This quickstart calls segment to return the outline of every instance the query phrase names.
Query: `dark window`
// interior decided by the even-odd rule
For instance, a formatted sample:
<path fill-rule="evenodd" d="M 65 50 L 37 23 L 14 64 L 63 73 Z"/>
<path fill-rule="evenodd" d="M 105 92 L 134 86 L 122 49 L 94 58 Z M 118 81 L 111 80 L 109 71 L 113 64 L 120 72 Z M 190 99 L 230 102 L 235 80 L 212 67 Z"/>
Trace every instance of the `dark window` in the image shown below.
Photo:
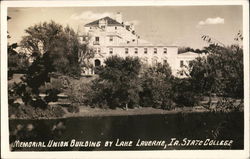
<path fill-rule="evenodd" d="M 154 48 L 154 53 L 157 54 L 157 48 Z"/>
<path fill-rule="evenodd" d="M 111 36 L 110 35 L 109 41 L 113 41 L 113 37 Z"/>
<path fill-rule="evenodd" d="M 167 60 L 163 60 L 163 64 L 167 64 Z"/>
<path fill-rule="evenodd" d="M 113 52 L 113 48 L 109 48 L 109 53 L 112 54 Z"/>
<path fill-rule="evenodd" d="M 138 48 L 134 48 L 136 49 L 134 50 L 136 55 L 138 52 Z"/>
<path fill-rule="evenodd" d="M 99 37 L 95 37 L 95 41 L 98 41 L 99 43 Z"/>
<path fill-rule="evenodd" d="M 183 67 L 184 65 L 184 61 L 182 59 L 180 62 L 180 67 Z"/>
<path fill-rule="evenodd" d="M 147 54 L 147 50 L 148 52 L 147 48 L 144 48 L 144 53 Z"/>
<path fill-rule="evenodd" d="M 115 30 L 117 30 L 117 27 L 115 27 Z"/>
<path fill-rule="evenodd" d="M 128 48 L 125 48 L 125 54 L 128 54 L 129 52 Z"/>
<path fill-rule="evenodd" d="M 93 62 L 95 62 L 95 66 L 100 66 L 101 64 L 100 60 L 97 59 Z"/>
<path fill-rule="evenodd" d="M 167 48 L 164 48 L 163 53 L 166 54 L 167 52 Z"/>

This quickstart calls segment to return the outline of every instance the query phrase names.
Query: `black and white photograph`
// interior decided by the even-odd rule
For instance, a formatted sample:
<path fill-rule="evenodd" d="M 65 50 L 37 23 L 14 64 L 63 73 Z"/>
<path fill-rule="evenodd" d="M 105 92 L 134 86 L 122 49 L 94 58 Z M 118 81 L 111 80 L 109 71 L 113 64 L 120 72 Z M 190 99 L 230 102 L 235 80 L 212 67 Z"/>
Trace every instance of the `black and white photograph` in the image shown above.
<path fill-rule="evenodd" d="M 1 147 L 5 152 L 4 158 L 11 158 L 6 154 L 43 152 L 54 153 L 86 152 L 99 153 L 106 152 L 106 157 L 115 152 L 121 152 L 123 158 L 128 154 L 138 152 L 144 155 L 151 152 L 158 153 L 174 153 L 181 155 L 181 151 L 190 152 L 210 152 L 215 154 L 219 150 L 220 155 L 239 152 L 242 158 L 248 157 L 249 145 L 249 64 L 248 36 L 249 26 L 245 23 L 249 13 L 248 2 L 243 0 L 236 3 L 210 4 L 190 3 L 183 5 L 176 3 L 169 5 L 167 0 L 160 3 L 143 3 L 143 1 L 126 5 L 125 1 L 111 3 L 107 2 L 71 3 L 46 2 L 33 5 L 23 2 L 6 2 L 1 4 L 2 9 L 1 20 L 1 50 L 1 112 L 2 128 L 1 134 L 2 140 Z M 26 158 L 21 154 L 15 158 Z M 247 8 L 247 17 L 245 13 Z"/>

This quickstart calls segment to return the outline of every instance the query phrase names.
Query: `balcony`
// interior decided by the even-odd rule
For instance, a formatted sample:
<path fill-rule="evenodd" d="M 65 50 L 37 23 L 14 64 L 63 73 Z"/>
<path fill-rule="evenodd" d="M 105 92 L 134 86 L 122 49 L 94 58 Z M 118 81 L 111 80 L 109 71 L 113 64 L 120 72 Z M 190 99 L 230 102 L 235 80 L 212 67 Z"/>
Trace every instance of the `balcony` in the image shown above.
<path fill-rule="evenodd" d="M 93 45 L 100 45 L 99 41 L 93 41 Z"/>

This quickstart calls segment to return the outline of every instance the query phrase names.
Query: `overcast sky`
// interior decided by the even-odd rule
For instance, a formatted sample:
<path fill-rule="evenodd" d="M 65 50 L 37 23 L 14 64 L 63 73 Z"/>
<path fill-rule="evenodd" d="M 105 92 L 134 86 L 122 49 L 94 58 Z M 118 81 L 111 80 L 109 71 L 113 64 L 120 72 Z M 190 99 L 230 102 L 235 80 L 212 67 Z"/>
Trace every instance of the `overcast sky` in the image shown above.
<path fill-rule="evenodd" d="M 201 35 L 208 35 L 227 45 L 232 44 L 235 36 L 240 29 L 242 31 L 242 6 L 172 6 L 150 7 L 141 7 L 75 7 L 41 8 L 8 8 L 8 14 L 12 19 L 8 21 L 8 30 L 11 36 L 10 42 L 19 42 L 25 34 L 24 30 L 30 26 L 38 23 L 52 20 L 65 26 L 68 25 L 76 31 L 84 32 L 84 24 L 96 20 L 105 16 L 109 16 L 113 19 L 116 12 L 122 12 L 123 21 L 133 22 L 135 25 L 136 31 L 142 39 L 155 43 L 162 43 L 167 45 L 188 46 L 195 48 L 202 48 L 208 44 L 201 39 Z"/>

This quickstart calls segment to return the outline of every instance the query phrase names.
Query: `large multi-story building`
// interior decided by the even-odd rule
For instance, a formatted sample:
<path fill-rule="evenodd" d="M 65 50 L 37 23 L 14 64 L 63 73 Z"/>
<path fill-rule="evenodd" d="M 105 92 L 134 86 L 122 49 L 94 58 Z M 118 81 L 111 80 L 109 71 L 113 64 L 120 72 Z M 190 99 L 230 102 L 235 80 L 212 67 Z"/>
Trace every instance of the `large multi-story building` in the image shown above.
<path fill-rule="evenodd" d="M 106 58 L 116 55 L 122 57 L 130 56 L 133 57 L 137 57 L 144 63 L 149 65 L 153 65 L 157 63 L 168 63 L 172 69 L 173 75 L 177 75 L 178 70 L 180 66 L 178 58 L 178 46 L 171 46 L 159 44 L 153 44 L 141 39 L 139 35 L 137 35 L 134 25 L 123 21 L 121 13 L 117 12 L 115 20 L 109 17 L 105 17 L 89 23 L 84 26 L 89 39 L 87 39 L 90 46 L 94 49 L 95 53 L 94 58 L 90 61 L 93 66 L 98 66 L 103 65 Z M 94 73 L 92 69 L 85 69 L 83 74 L 92 74 Z"/>

